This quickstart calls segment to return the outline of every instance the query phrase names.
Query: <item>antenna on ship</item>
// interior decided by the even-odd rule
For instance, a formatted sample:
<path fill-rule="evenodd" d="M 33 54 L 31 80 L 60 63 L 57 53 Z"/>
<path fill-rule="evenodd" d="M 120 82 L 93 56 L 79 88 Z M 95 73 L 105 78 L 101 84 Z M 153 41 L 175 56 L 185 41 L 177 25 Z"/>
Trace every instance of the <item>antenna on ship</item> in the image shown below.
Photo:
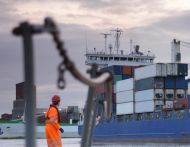
<path fill-rule="evenodd" d="M 115 31 L 116 32 L 115 37 L 116 41 L 115 39 L 115 47 L 117 51 L 117 55 L 118 53 L 120 44 L 119 39 L 121 35 L 121 32 L 123 32 L 121 29 L 117 28 L 118 29 L 112 30 L 110 31 Z"/>
<path fill-rule="evenodd" d="M 132 51 L 133 40 L 131 39 L 130 39 L 130 54 Z"/>
<path fill-rule="evenodd" d="M 101 35 L 104 35 L 105 41 L 105 53 L 107 53 L 107 36 L 109 35 L 113 35 L 111 34 L 105 33 L 101 33 Z"/>

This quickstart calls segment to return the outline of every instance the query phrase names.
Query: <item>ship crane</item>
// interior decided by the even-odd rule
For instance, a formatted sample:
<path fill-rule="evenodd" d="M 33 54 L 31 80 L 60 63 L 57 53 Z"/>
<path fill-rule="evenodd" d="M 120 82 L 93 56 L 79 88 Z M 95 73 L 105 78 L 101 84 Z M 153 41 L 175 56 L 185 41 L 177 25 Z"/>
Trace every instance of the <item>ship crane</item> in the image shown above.
<path fill-rule="evenodd" d="M 175 39 L 173 39 L 171 43 L 171 62 L 174 63 L 180 63 L 181 61 L 181 57 L 180 46 L 182 46 L 189 47 L 190 49 L 190 43 L 188 42 L 183 41 Z"/>

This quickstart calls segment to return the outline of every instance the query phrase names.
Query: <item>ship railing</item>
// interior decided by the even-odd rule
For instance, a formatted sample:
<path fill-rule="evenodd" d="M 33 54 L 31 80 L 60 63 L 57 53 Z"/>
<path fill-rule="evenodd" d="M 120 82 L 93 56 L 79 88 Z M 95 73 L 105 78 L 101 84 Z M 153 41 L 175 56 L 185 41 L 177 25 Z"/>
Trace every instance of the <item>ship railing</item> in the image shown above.
<path fill-rule="evenodd" d="M 103 73 L 98 71 L 98 66 L 93 64 L 91 68 L 88 72 L 92 78 L 87 78 L 79 72 L 79 71 L 75 66 L 73 62 L 72 62 L 67 54 L 63 41 L 61 41 L 59 31 L 54 21 L 50 18 L 46 18 L 43 25 L 34 25 L 27 22 L 23 22 L 17 27 L 13 29 L 13 34 L 19 36 L 23 37 L 24 57 L 24 72 L 25 80 L 24 95 L 26 98 L 26 111 L 25 115 L 26 121 L 26 127 L 25 131 L 26 135 L 26 147 L 36 147 L 35 137 L 36 138 L 35 126 L 36 126 L 35 114 L 36 106 L 36 98 L 34 94 L 34 84 L 35 78 L 34 80 L 33 48 L 33 44 L 32 37 L 34 34 L 38 34 L 46 32 L 52 35 L 54 41 L 56 45 L 56 48 L 62 58 L 62 62 L 58 66 L 59 77 L 57 82 L 58 88 L 63 89 L 65 88 L 66 84 L 64 77 L 65 71 L 68 70 L 76 79 L 85 84 L 89 86 L 88 95 L 86 103 L 86 107 L 84 123 L 84 127 L 82 139 L 81 143 L 81 147 L 90 147 L 92 139 L 92 133 L 94 128 L 95 122 L 97 105 L 97 101 L 95 97 L 95 88 L 103 83 L 106 84 L 106 91 L 107 89 L 106 98 L 107 108 L 105 108 L 105 115 L 109 121 L 111 119 L 112 93 L 112 76 L 111 72 L 107 72 Z"/>

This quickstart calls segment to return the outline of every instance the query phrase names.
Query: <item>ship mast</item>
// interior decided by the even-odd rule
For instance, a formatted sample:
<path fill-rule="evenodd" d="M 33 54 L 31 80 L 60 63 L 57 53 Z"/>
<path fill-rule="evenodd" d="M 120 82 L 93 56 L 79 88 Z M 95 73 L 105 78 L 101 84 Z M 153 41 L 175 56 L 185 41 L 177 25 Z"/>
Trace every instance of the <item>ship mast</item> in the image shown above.
<path fill-rule="evenodd" d="M 112 31 L 115 31 L 116 32 L 115 37 L 115 47 L 117 51 L 117 55 L 119 52 L 119 48 L 120 44 L 119 39 L 121 35 L 122 30 L 118 28 L 114 30 L 110 30 Z"/>
<path fill-rule="evenodd" d="M 101 33 L 101 35 L 104 35 L 105 41 L 105 53 L 107 53 L 107 36 L 112 34 L 105 33 Z"/>

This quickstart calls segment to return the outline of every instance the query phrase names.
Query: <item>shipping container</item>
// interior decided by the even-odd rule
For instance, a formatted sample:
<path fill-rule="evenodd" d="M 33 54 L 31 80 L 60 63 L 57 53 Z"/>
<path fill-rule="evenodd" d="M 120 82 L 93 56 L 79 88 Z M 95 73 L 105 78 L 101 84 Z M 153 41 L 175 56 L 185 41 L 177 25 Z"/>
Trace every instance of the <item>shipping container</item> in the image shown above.
<path fill-rule="evenodd" d="M 151 77 L 149 78 L 138 80 L 135 81 L 135 91 L 140 91 L 145 90 L 152 89 L 156 88 L 154 89 L 163 89 L 164 87 L 164 78 L 158 77 Z"/>
<path fill-rule="evenodd" d="M 134 103 L 132 102 L 128 102 L 130 103 L 124 103 L 116 104 L 116 113 L 117 115 L 132 114 L 134 113 Z"/>
<path fill-rule="evenodd" d="M 101 69 L 102 72 L 108 71 L 112 72 L 113 75 L 118 75 L 122 74 L 122 66 L 118 65 L 114 65 L 110 66 L 102 68 Z"/>
<path fill-rule="evenodd" d="M 135 80 L 146 79 L 144 78 L 155 77 L 166 77 L 166 65 L 162 63 L 156 63 L 158 64 L 154 64 L 146 66 L 140 68 L 136 68 L 135 71 L 135 77 L 134 75 Z"/>
<path fill-rule="evenodd" d="M 185 91 L 184 89 L 176 89 L 175 92 L 175 99 L 179 99 L 186 98 Z"/>
<path fill-rule="evenodd" d="M 134 79 L 132 78 L 128 79 L 119 81 L 116 82 L 116 92 L 127 91 L 125 90 L 130 90 L 134 89 Z"/>
<path fill-rule="evenodd" d="M 123 66 L 122 69 L 122 74 L 126 74 L 130 76 L 132 76 L 133 72 L 132 74 L 132 67 L 130 66 Z"/>
<path fill-rule="evenodd" d="M 113 82 L 115 85 L 117 81 L 121 81 L 122 79 L 122 75 L 114 75 L 113 78 Z"/>
<path fill-rule="evenodd" d="M 134 101 L 134 91 L 133 90 L 129 90 L 127 91 L 123 91 L 116 93 L 116 103 L 121 103 L 130 102 Z"/>
<path fill-rule="evenodd" d="M 187 98 L 182 98 L 174 100 L 174 109 L 183 109 L 187 108 L 188 104 Z"/>
<path fill-rule="evenodd" d="M 123 74 L 122 76 L 122 80 L 128 79 L 132 77 L 133 76 L 126 75 L 128 74 Z"/>
<path fill-rule="evenodd" d="M 178 63 L 168 63 L 167 66 L 167 75 L 170 76 L 187 76 L 188 74 L 188 64 Z"/>
<path fill-rule="evenodd" d="M 185 77 L 176 77 L 175 84 L 175 88 L 178 89 L 185 89 L 186 86 Z"/>
<path fill-rule="evenodd" d="M 135 113 L 140 113 L 149 112 L 153 112 L 154 110 L 154 101 L 152 100 L 148 101 L 135 102 Z"/>
<path fill-rule="evenodd" d="M 174 100 L 174 95 L 175 97 L 174 93 L 174 89 L 165 89 L 165 99 L 166 101 L 170 100 Z"/>
<path fill-rule="evenodd" d="M 163 107 L 164 110 L 172 110 L 174 106 L 174 101 L 171 101 L 167 100 L 166 102 L 165 100 L 165 105 Z"/>
<path fill-rule="evenodd" d="M 181 76 L 187 76 L 188 74 L 188 64 L 180 63 L 178 63 L 178 75 Z"/>
<path fill-rule="evenodd" d="M 153 100 L 149 100 L 147 101 L 135 102 L 135 113 L 139 113 L 150 112 L 157 112 L 162 111 L 164 103 L 163 101 Z"/>
<path fill-rule="evenodd" d="M 171 77 L 169 76 L 167 77 L 166 77 L 164 81 L 165 89 L 175 89 L 175 77 Z"/>
<path fill-rule="evenodd" d="M 135 101 L 137 102 L 151 100 L 155 100 L 155 99 L 159 100 L 163 100 L 164 98 L 164 93 L 163 89 L 151 89 L 147 90 L 139 91 L 135 92 Z"/>
<path fill-rule="evenodd" d="M 190 95 L 188 95 L 187 98 L 188 104 L 188 108 L 190 108 Z"/>
<path fill-rule="evenodd" d="M 177 63 L 169 63 L 166 65 L 167 69 L 167 76 L 177 76 L 178 75 L 177 70 Z"/>

